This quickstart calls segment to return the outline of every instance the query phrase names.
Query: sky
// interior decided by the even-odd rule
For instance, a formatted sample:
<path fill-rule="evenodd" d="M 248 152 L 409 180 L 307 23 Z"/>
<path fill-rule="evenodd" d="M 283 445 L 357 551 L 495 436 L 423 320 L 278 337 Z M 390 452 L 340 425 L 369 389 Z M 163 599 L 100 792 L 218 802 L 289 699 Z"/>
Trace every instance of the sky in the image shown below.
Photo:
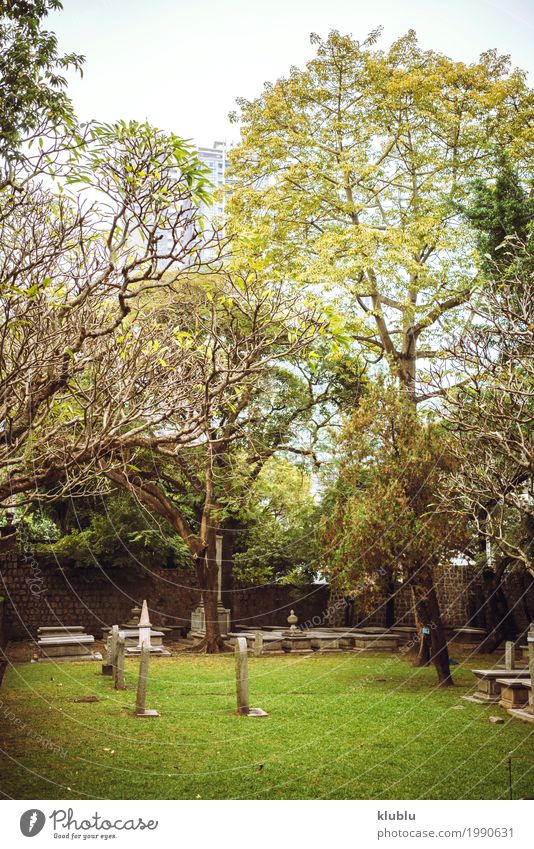
<path fill-rule="evenodd" d="M 153 125 L 192 140 L 199 146 L 211 145 L 214 140 L 236 141 L 239 129 L 229 123 L 228 113 L 234 109 L 236 97 L 252 98 L 260 94 L 264 83 L 286 75 L 291 65 L 301 66 L 315 54 L 308 35 L 314 31 L 325 37 L 331 28 L 361 39 L 379 24 L 385 28 L 379 45 L 385 47 L 409 29 L 415 29 L 423 48 L 437 50 L 461 61 L 475 61 L 481 52 L 492 47 L 511 56 L 513 65 L 528 71 L 530 84 L 534 86 L 534 0 L 327 0 L 63 0 L 64 10 L 50 15 L 46 26 L 57 33 L 62 51 L 82 53 L 86 58 L 83 80 L 69 75 L 69 92 L 81 120 L 147 119 Z"/>

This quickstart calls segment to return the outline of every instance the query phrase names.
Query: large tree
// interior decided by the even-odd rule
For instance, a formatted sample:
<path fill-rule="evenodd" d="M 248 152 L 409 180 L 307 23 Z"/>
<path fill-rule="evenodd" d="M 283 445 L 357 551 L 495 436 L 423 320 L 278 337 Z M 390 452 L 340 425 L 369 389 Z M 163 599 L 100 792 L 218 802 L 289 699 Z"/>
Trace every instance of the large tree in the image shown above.
<path fill-rule="evenodd" d="M 379 29 L 361 43 L 334 31 L 324 40 L 312 35 L 318 54 L 302 69 L 292 68 L 289 76 L 267 85 L 256 100 L 240 100 L 241 142 L 231 154 L 234 179 L 229 208 L 234 227 L 246 236 L 249 251 L 265 251 L 268 263 L 299 280 L 316 284 L 326 298 L 341 306 L 347 330 L 369 360 L 385 365 L 413 406 L 443 390 L 431 384 L 428 366 L 443 357 L 448 336 L 467 316 L 466 306 L 481 282 L 473 229 L 457 207 L 468 194 L 471 178 L 488 176 L 495 171 L 494 145 L 509 149 L 512 158 L 523 154 L 512 142 L 520 120 L 527 123 L 531 98 L 521 71 L 511 71 L 509 59 L 490 50 L 470 65 L 421 48 L 412 30 L 386 50 L 376 49 Z M 424 600 L 424 588 L 414 586 L 420 602 Z"/>
<path fill-rule="evenodd" d="M 436 668 L 439 684 L 445 686 L 451 684 L 448 653 L 438 601 L 436 567 L 445 559 L 456 553 L 464 541 L 463 522 L 454 516 L 440 514 L 433 509 L 435 493 L 442 477 L 450 471 L 451 458 L 442 428 L 430 422 L 422 423 L 406 396 L 393 387 L 373 386 L 347 424 L 340 441 L 339 475 L 325 502 L 322 539 L 324 560 L 329 564 L 329 574 L 346 595 L 353 595 L 362 602 L 365 611 L 381 608 L 399 583 L 410 589 L 414 600 L 414 610 L 421 633 L 419 662 L 432 662 Z"/>
<path fill-rule="evenodd" d="M 503 603 L 502 580 L 512 567 L 534 575 L 534 454 L 533 433 L 534 411 L 534 278 L 529 264 L 520 263 L 520 271 L 504 278 L 498 274 L 487 290 L 484 307 L 473 307 L 474 322 L 451 351 L 451 359 L 456 369 L 463 368 L 467 376 L 461 389 L 447 393 L 444 415 L 451 432 L 451 447 L 458 460 L 458 468 L 445 487 L 443 509 L 468 517 L 481 544 L 484 603 L 488 636 L 483 649 L 494 649 L 503 638 L 515 636 L 513 615 Z"/>
<path fill-rule="evenodd" d="M 95 440 L 75 439 L 77 456 L 70 459 L 67 451 L 51 454 L 67 430 L 67 421 L 95 421 L 121 392 L 133 419 L 135 393 L 144 388 L 144 413 L 148 410 L 147 375 L 159 370 L 168 379 L 149 347 L 162 344 L 163 326 L 155 311 L 140 330 L 139 312 L 150 293 L 187 279 L 204 265 L 205 242 L 195 205 L 207 196 L 204 170 L 190 147 L 180 139 L 136 122 L 114 125 L 94 125 L 73 149 L 63 137 L 51 141 L 15 167 L 11 180 L 0 193 L 0 403 L 2 412 L 0 434 L 0 500 L 5 502 L 18 493 L 26 493 L 59 479 L 70 462 L 94 461 Z M 109 416 L 101 419 L 108 431 L 123 415 L 117 401 Z M 173 368 L 190 360 L 191 356 L 184 347 L 173 350 Z M 43 169 L 52 169 L 55 185 L 43 177 Z M 128 362 L 131 370 L 126 374 L 123 363 Z"/>
<path fill-rule="evenodd" d="M 224 648 L 217 620 L 217 586 L 216 537 L 242 497 L 244 489 L 254 481 L 266 460 L 278 449 L 282 449 L 302 409 L 309 410 L 311 401 L 300 388 L 290 416 L 284 416 L 284 393 L 288 400 L 286 381 L 280 381 L 280 369 L 289 367 L 309 349 L 324 325 L 314 305 L 286 283 L 263 278 L 254 272 L 220 272 L 200 285 L 193 285 L 188 294 L 182 289 L 166 302 L 167 321 L 173 326 L 185 303 L 190 303 L 190 320 L 197 329 L 194 336 L 180 326 L 178 337 L 194 350 L 199 375 L 200 399 L 192 414 L 199 434 L 195 442 L 185 446 L 180 439 L 189 418 L 180 411 L 168 417 L 165 427 L 157 437 L 149 441 L 140 433 L 138 456 L 126 455 L 124 468 L 105 468 L 105 473 L 113 483 L 123 486 L 142 503 L 167 520 L 182 538 L 195 561 L 206 615 L 206 635 L 199 648 L 213 653 Z"/>
<path fill-rule="evenodd" d="M 439 354 L 443 336 L 460 308 L 470 299 L 478 274 L 468 225 L 460 219 L 456 204 L 466 195 L 468 178 L 485 175 L 493 168 L 493 143 L 509 144 L 508 127 L 521 114 L 527 119 L 528 92 L 521 71 L 510 72 L 509 59 L 490 50 L 471 66 L 420 47 L 412 30 L 385 51 L 374 48 L 378 30 L 361 43 L 333 31 L 326 40 L 311 36 L 318 53 L 303 69 L 292 68 L 289 76 L 267 85 L 257 100 L 240 100 L 241 143 L 231 152 L 233 179 L 229 210 L 236 229 L 247 236 L 249 249 L 263 250 L 271 265 L 330 290 L 330 298 L 342 300 L 356 338 L 377 357 L 383 358 L 414 401 L 426 396 L 424 374 L 417 382 L 417 366 Z"/>

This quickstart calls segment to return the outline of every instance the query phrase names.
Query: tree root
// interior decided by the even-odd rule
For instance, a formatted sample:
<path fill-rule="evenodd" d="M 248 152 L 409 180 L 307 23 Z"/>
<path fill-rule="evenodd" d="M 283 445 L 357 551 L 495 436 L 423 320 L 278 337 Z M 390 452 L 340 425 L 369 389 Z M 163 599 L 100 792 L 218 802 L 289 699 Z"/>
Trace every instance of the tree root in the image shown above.
<path fill-rule="evenodd" d="M 179 654 L 216 654 L 229 653 L 234 651 L 234 647 L 220 638 L 219 638 L 214 641 L 205 637 L 193 646 L 186 649 L 179 650 Z"/>

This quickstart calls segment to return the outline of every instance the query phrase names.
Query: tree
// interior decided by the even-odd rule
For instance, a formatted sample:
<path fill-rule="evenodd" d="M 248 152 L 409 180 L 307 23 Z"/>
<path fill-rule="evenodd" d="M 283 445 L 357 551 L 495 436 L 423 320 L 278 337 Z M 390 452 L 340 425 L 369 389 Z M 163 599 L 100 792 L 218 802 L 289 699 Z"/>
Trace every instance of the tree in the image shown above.
<path fill-rule="evenodd" d="M 323 556 L 328 572 L 345 593 L 359 598 L 367 608 L 380 604 L 391 594 L 394 584 L 400 582 L 410 587 L 414 601 L 414 608 L 421 635 L 421 647 L 435 666 L 440 686 L 451 685 L 448 653 L 436 592 L 435 567 L 444 559 L 456 553 L 464 540 L 461 524 L 456 517 L 444 517 L 432 508 L 437 485 L 450 468 L 450 460 L 442 429 L 434 423 L 422 423 L 413 406 L 403 393 L 391 387 L 373 386 L 345 428 L 341 444 L 339 476 L 327 500 L 322 534 Z"/>
<path fill-rule="evenodd" d="M 534 389 L 534 278 L 532 273 L 512 280 L 497 278 L 487 291 L 485 306 L 473 310 L 476 319 L 451 352 L 451 361 L 468 375 L 461 390 L 448 393 L 444 414 L 452 434 L 451 445 L 458 459 L 458 469 L 446 486 L 444 509 L 469 517 L 487 554 L 484 572 L 486 586 L 486 612 L 489 633 L 485 648 L 494 648 L 506 636 L 510 636 L 508 613 L 495 606 L 504 574 L 513 563 L 534 575 L 534 445 L 532 440 Z"/>
<path fill-rule="evenodd" d="M 0 395 L 2 418 L 0 434 L 0 500 L 5 503 L 18 493 L 28 493 L 62 479 L 66 470 L 92 464 L 115 443 L 118 433 L 141 414 L 134 398 L 143 386 L 145 419 L 160 420 L 173 404 L 184 405 L 186 396 L 196 402 L 186 378 L 194 366 L 189 348 L 172 343 L 172 362 L 164 369 L 156 352 L 163 340 L 162 321 L 155 310 L 142 330 L 134 325 L 149 293 L 187 279 L 203 267 L 205 242 L 195 205 L 208 196 L 204 170 L 190 147 L 175 135 L 167 135 L 144 124 L 120 122 L 114 125 L 92 125 L 82 145 L 66 151 L 63 142 L 43 147 L 23 163 L 16 163 L 12 181 L 0 192 L 0 273 L 3 285 L 0 297 Z M 173 374 L 175 390 L 168 405 L 150 395 L 150 379 L 163 386 Z M 40 178 L 44 168 L 51 168 L 58 185 L 56 190 Z M 120 385 L 124 407 L 116 406 Z M 73 186 L 90 192 L 89 201 Z M 215 257 L 206 264 L 218 264 Z"/>
<path fill-rule="evenodd" d="M 7 170 L 3 176 L 7 180 L 14 159 L 20 156 L 22 146 L 46 128 L 57 127 L 62 124 L 74 126 L 75 120 L 71 104 L 65 92 L 66 81 L 62 74 L 70 67 L 81 71 L 85 57 L 73 53 L 59 54 L 56 36 L 52 33 L 42 29 L 42 23 L 50 11 L 62 9 L 60 0 L 4 0 L 0 14 L 0 160 Z"/>
<path fill-rule="evenodd" d="M 470 229 L 459 217 L 456 205 L 467 193 L 469 179 L 492 171 L 494 141 L 508 145 L 507 122 L 515 121 L 529 95 L 521 71 L 510 72 L 508 59 L 488 50 L 472 66 L 420 48 L 413 30 L 393 44 L 388 51 L 374 49 L 379 29 L 361 43 L 333 31 L 326 40 L 311 36 L 318 55 L 302 70 L 293 67 L 289 76 L 267 85 L 256 100 L 239 99 L 242 141 L 231 153 L 233 180 L 229 207 L 234 229 L 246 237 L 250 252 L 263 251 L 272 268 L 330 290 L 330 298 L 341 298 L 354 336 L 376 358 L 383 359 L 414 402 L 427 396 L 423 374 L 417 381 L 417 367 L 439 355 L 448 328 L 472 293 L 478 277 Z"/>
<path fill-rule="evenodd" d="M 201 399 L 195 415 L 200 417 L 198 440 L 188 446 L 180 443 L 185 418 L 181 412 L 168 417 L 164 432 L 150 444 L 150 454 L 135 456 L 133 471 L 130 459 L 122 468 L 105 469 L 105 473 L 112 482 L 125 488 L 144 505 L 166 519 L 182 538 L 195 561 L 206 617 L 206 635 L 197 648 L 211 653 L 224 649 L 217 618 L 217 587 L 216 536 L 223 524 L 229 503 L 235 495 L 236 478 L 244 467 L 243 456 L 248 456 L 259 472 L 265 460 L 276 448 L 257 439 L 274 424 L 268 416 L 258 430 L 259 399 L 263 399 L 280 365 L 293 363 L 313 342 L 324 325 L 314 305 L 284 282 L 261 278 L 255 271 L 222 271 L 191 291 L 193 303 L 189 311 L 198 329 L 193 345 L 200 376 Z M 171 327 L 186 298 L 181 288 L 176 299 L 169 299 L 166 304 L 167 316 Z M 278 421 L 275 443 L 277 447 L 288 431 Z M 144 436 L 139 443 L 140 449 L 148 445 Z"/>
<path fill-rule="evenodd" d="M 258 581 L 313 579 L 319 568 L 319 551 L 317 541 L 317 524 L 319 520 L 319 505 L 312 493 L 312 480 L 305 468 L 296 465 L 285 458 L 275 456 L 264 465 L 253 486 L 246 491 L 245 504 L 240 506 L 239 517 L 243 526 L 237 535 L 237 549 L 234 560 L 234 568 L 240 578 Z"/>
<path fill-rule="evenodd" d="M 69 565 L 73 568 L 99 574 L 117 569 L 144 570 L 170 563 L 187 568 L 191 567 L 191 558 L 181 539 L 165 522 L 161 522 L 148 511 L 141 508 L 124 490 L 116 490 L 106 495 L 94 497 L 81 496 L 67 499 L 58 499 L 48 504 L 43 503 L 27 517 L 28 533 L 36 546 L 36 551 L 54 556 L 62 566 Z"/>
<path fill-rule="evenodd" d="M 488 635 L 480 650 L 493 650 L 503 639 L 516 637 L 513 613 L 509 610 L 501 584 L 511 567 L 534 575 L 534 447 L 532 439 L 534 380 L 532 364 L 534 357 L 534 262 L 531 234 L 534 204 L 510 164 L 500 154 L 497 178 L 492 184 L 476 181 L 466 214 L 477 228 L 485 278 L 484 298 L 473 300 L 471 321 L 450 352 L 446 369 L 464 374 L 463 386 L 447 393 L 443 414 L 451 434 L 451 448 L 458 460 L 457 470 L 443 491 L 443 509 L 462 515 L 470 521 L 477 537 L 484 592 L 484 610 Z M 435 379 L 443 384 L 442 374 Z"/>
<path fill-rule="evenodd" d="M 302 69 L 292 68 L 289 76 L 267 86 L 256 100 L 239 99 L 242 141 L 231 154 L 234 180 L 228 206 L 234 229 L 242 235 L 251 254 L 264 252 L 271 268 L 321 288 L 324 297 L 340 305 L 346 328 L 368 359 L 385 366 L 414 405 L 444 391 L 442 386 L 431 385 L 428 366 L 444 357 L 450 331 L 467 318 L 466 306 L 480 283 L 475 242 L 470 225 L 457 209 L 470 192 L 469 180 L 495 173 L 495 144 L 505 147 L 514 162 L 523 155 L 511 136 L 522 116 L 526 123 L 532 96 L 520 71 L 510 71 L 509 59 L 489 50 L 470 66 L 420 47 L 412 30 L 385 51 L 374 48 L 381 31 L 375 30 L 362 44 L 333 30 L 325 41 L 313 34 L 318 54 Z"/>

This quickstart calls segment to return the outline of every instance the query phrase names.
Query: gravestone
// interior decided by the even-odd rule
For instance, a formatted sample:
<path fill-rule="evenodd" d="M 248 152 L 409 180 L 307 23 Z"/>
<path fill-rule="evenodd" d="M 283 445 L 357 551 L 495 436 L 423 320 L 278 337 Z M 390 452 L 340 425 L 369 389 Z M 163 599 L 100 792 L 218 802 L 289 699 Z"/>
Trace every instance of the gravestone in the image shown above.
<path fill-rule="evenodd" d="M 513 670 L 515 666 L 515 645 L 513 641 L 505 641 L 505 661 L 504 665 L 507 670 Z"/>
<path fill-rule="evenodd" d="M 112 627 L 110 641 L 110 655 L 111 659 L 112 675 L 115 683 L 116 678 L 117 656 L 118 651 L 119 629 L 118 625 L 113 625 Z"/>
<path fill-rule="evenodd" d="M 141 614 L 138 625 L 139 629 L 139 637 L 138 648 L 141 648 L 145 644 L 150 650 L 151 642 L 151 625 L 148 612 L 147 600 L 143 600 Z"/>
<path fill-rule="evenodd" d="M 106 642 L 106 659 L 102 666 L 102 675 L 111 676 L 113 675 L 112 652 L 112 648 L 111 635 Z"/>
<path fill-rule="evenodd" d="M 260 708 L 250 708 L 249 703 L 249 687 L 248 664 L 247 639 L 243 637 L 237 637 L 235 645 L 236 679 L 237 714 L 241 716 L 254 717 L 258 717 L 267 716 L 268 714 Z"/>
<path fill-rule="evenodd" d="M 237 713 L 240 715 L 247 715 L 249 710 L 249 690 L 248 667 L 248 660 L 247 643 L 246 639 L 242 637 L 238 637 L 236 641 L 235 650 L 236 672 Z"/>
<path fill-rule="evenodd" d="M 156 710 L 146 709 L 146 700 L 148 681 L 148 677 L 150 654 L 150 647 L 145 643 L 143 643 L 140 650 L 140 660 L 139 675 L 136 702 L 135 715 L 138 717 L 157 717 L 161 714 Z"/>
<path fill-rule="evenodd" d="M 142 643 L 147 641 L 152 656 L 170 657 L 171 653 L 167 650 L 163 644 L 163 632 L 151 628 L 147 604 L 144 599 L 142 608 L 134 607 L 132 610 L 132 616 L 128 623 L 118 626 L 125 639 L 125 652 L 126 656 L 139 656 Z M 108 652 L 110 650 L 111 636 L 111 631 L 107 639 Z M 137 616 L 134 626 L 131 624 L 133 619 Z M 103 629 L 104 634 L 111 629 Z"/>
<path fill-rule="evenodd" d="M 255 633 L 254 648 L 254 656 L 257 657 L 261 656 L 263 651 L 263 636 L 260 631 Z"/>
<path fill-rule="evenodd" d="M 125 659 L 125 639 L 120 631 L 118 636 L 116 655 L 115 678 L 114 685 L 116 690 L 126 690 L 124 673 Z"/>

